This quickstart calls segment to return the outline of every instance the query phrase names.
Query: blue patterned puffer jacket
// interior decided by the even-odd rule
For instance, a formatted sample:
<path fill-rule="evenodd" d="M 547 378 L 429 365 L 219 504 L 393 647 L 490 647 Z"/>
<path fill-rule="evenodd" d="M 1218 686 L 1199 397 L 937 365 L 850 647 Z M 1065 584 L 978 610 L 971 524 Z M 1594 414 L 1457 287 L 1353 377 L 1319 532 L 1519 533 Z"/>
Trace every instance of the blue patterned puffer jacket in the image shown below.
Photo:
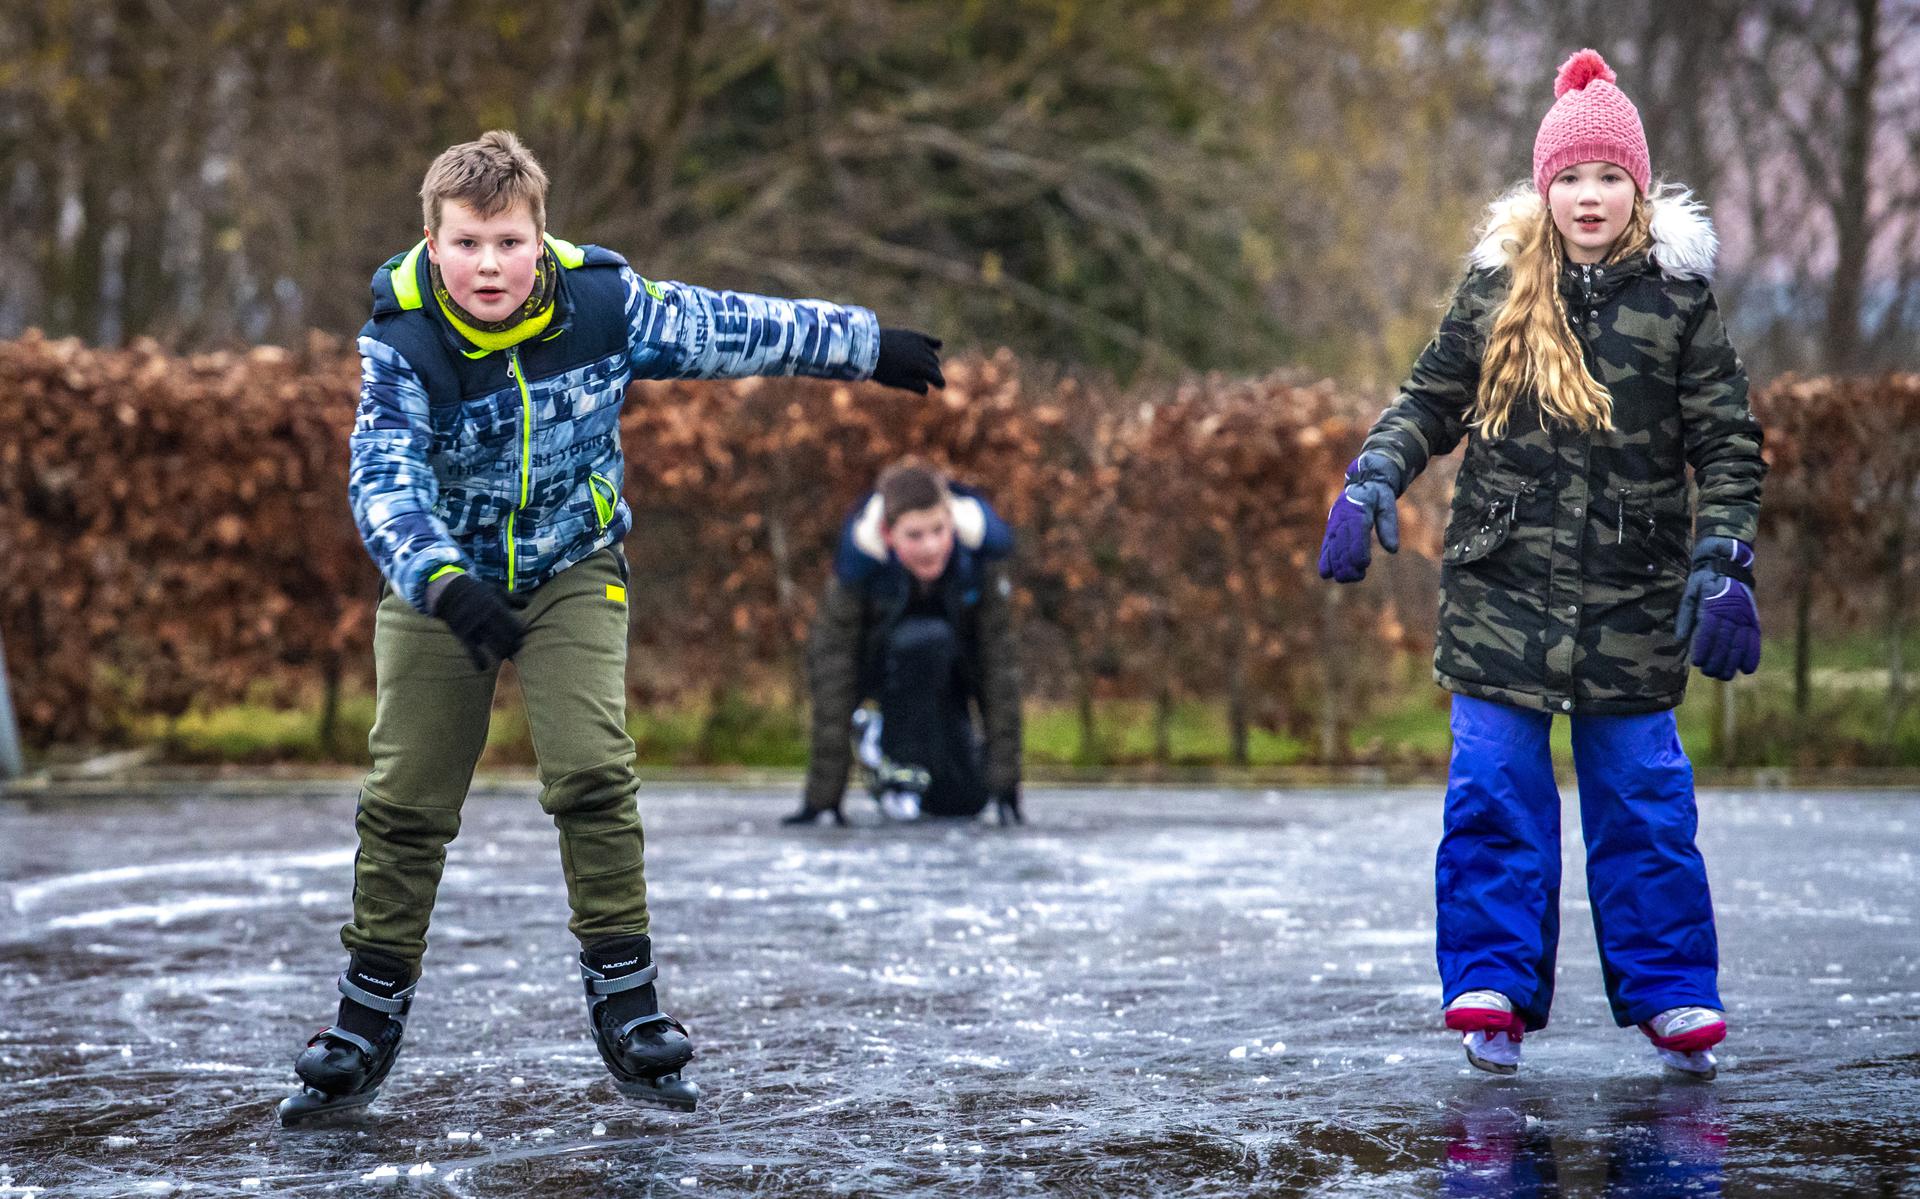
<path fill-rule="evenodd" d="M 870 310 L 811 300 L 788 300 L 643 280 L 614 252 L 549 239 L 562 267 L 553 318 L 545 332 L 506 351 L 481 351 L 459 335 L 434 303 L 424 243 L 388 261 L 373 275 L 373 315 L 361 331 L 362 387 L 350 449 L 349 499 L 361 536 L 382 574 L 409 603 L 424 611 L 428 579 L 454 566 L 515 591 L 529 590 L 627 534 L 632 518 L 624 499 L 619 419 L 629 380 L 797 375 L 856 380 L 870 375 L 878 355 L 878 325 Z"/>

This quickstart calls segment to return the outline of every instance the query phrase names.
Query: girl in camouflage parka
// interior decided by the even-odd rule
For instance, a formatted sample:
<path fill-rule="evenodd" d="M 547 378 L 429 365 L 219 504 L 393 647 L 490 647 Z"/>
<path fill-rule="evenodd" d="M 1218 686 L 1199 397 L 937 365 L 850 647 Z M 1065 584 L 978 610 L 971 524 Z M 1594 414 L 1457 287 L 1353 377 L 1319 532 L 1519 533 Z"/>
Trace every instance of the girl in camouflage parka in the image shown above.
<path fill-rule="evenodd" d="M 1559 802 L 1548 744 L 1553 714 L 1569 716 L 1588 851 L 1588 888 L 1609 998 L 1618 1024 L 1640 1026 L 1668 1066 L 1711 1076 L 1714 1045 L 1724 1038 L 1711 901 L 1698 848 L 1691 766 L 1678 740 L 1673 710 L 1683 697 L 1688 658 L 1716 679 L 1756 669 L 1760 644 L 1750 574 L 1764 464 L 1743 366 L 1729 343 L 1708 283 L 1716 239 L 1704 212 L 1680 189 L 1653 185 L 1640 117 L 1598 54 L 1584 49 L 1560 68 L 1555 103 L 1536 137 L 1533 181 L 1496 202 L 1452 306 L 1401 393 L 1372 429 L 1330 514 L 1319 565 L 1323 577 L 1351 583 L 1364 575 L 1374 534 L 1390 552 L 1398 547 L 1394 500 L 1431 459 L 1467 441 L 1444 541 L 1435 678 L 1452 693 L 1454 748 L 1437 871 L 1438 949 L 1448 1027 L 1463 1033 L 1470 1062 L 1501 1074 L 1517 1069 L 1522 1034 L 1547 1024 L 1558 932 Z M 1689 507 L 1688 466 L 1699 496 Z"/>

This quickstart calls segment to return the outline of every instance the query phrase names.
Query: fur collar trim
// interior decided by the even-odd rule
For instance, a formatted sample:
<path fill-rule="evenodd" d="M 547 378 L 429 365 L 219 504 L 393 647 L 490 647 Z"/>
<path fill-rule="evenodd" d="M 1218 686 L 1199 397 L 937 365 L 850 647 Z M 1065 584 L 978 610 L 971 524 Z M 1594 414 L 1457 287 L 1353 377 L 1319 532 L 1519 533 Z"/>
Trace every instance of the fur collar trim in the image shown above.
<path fill-rule="evenodd" d="M 1719 241 L 1708 212 L 1685 187 L 1660 183 L 1650 194 L 1652 246 L 1651 257 L 1662 273 L 1671 278 L 1711 280 Z M 1490 204 L 1470 258 L 1473 268 L 1496 269 L 1507 266 L 1518 251 L 1522 228 L 1538 218 L 1545 202 L 1531 182 L 1515 186 Z"/>
<path fill-rule="evenodd" d="M 970 550 L 978 550 L 984 542 L 986 530 L 986 517 L 980 499 L 948 491 L 948 504 L 957 544 Z M 889 555 L 883 532 L 883 505 L 881 495 L 875 494 L 869 498 L 853 528 L 852 539 L 859 551 L 880 562 L 885 562 Z"/>

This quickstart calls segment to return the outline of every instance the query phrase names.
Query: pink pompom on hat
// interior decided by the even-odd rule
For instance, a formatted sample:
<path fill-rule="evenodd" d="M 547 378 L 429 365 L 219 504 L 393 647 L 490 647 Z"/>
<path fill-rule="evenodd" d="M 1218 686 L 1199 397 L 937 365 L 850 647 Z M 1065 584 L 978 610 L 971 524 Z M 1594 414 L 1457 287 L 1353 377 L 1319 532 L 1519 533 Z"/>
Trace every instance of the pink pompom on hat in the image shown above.
<path fill-rule="evenodd" d="M 1596 50 L 1582 48 L 1560 65 L 1555 84 L 1556 101 L 1539 126 L 1533 154 L 1534 181 L 1540 194 L 1545 197 L 1554 176 L 1568 166 L 1594 161 L 1614 163 L 1628 172 L 1644 195 L 1651 187 L 1650 155 L 1642 123 L 1636 107 L 1615 84 L 1616 76 Z"/>

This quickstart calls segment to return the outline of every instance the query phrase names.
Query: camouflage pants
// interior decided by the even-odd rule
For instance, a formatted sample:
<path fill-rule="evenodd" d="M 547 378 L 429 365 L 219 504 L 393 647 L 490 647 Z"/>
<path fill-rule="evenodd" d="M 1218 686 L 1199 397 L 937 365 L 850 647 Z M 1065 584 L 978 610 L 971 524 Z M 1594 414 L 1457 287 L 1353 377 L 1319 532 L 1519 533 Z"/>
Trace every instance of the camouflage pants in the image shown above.
<path fill-rule="evenodd" d="M 535 591 L 525 612 L 526 639 L 516 659 L 542 786 L 540 805 L 555 821 L 572 917 L 568 927 L 582 941 L 648 932 L 642 830 L 637 811 L 632 742 L 625 729 L 625 672 L 628 625 L 624 561 L 609 548 L 568 569 Z M 390 590 L 377 610 L 374 641 L 377 684 L 376 718 L 369 741 L 374 764 L 362 787 L 356 823 L 359 837 L 351 920 L 340 933 L 347 950 L 388 954 L 418 967 L 449 843 L 459 830 L 460 811 L 485 743 L 498 670 L 476 670 L 466 650 L 442 621 L 418 613 Z"/>

